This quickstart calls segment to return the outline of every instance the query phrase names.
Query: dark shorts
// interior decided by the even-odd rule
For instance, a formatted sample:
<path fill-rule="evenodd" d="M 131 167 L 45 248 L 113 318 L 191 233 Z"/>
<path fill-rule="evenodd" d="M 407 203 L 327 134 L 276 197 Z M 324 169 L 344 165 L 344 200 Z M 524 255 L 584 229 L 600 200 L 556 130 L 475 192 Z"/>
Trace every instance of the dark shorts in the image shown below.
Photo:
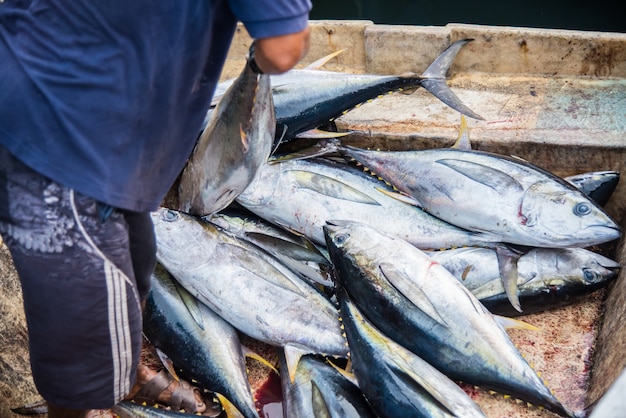
<path fill-rule="evenodd" d="M 134 382 L 142 341 L 141 303 L 147 296 L 151 274 L 155 264 L 155 242 L 153 225 L 148 213 L 138 213 L 114 209 L 45 178 L 21 163 L 0 146 L 0 233 L 11 254 L 21 282 L 28 329 L 32 372 L 37 389 L 48 402 L 65 408 L 82 409 L 103 409 L 111 407 L 126 395 Z"/>

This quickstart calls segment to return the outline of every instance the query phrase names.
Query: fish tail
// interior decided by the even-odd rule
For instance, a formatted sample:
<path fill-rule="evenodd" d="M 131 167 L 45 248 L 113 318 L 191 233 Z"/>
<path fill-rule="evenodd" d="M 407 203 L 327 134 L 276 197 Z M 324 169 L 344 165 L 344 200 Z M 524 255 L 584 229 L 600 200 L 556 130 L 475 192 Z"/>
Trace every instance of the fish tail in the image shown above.
<path fill-rule="evenodd" d="M 446 83 L 446 75 L 454 59 L 462 47 L 474 39 L 463 39 L 453 43 L 433 61 L 430 65 L 422 74 L 423 79 L 420 85 L 440 100 L 452 108 L 469 117 L 480 120 L 484 120 L 484 118 L 473 111 L 463 103 L 449 87 Z"/>

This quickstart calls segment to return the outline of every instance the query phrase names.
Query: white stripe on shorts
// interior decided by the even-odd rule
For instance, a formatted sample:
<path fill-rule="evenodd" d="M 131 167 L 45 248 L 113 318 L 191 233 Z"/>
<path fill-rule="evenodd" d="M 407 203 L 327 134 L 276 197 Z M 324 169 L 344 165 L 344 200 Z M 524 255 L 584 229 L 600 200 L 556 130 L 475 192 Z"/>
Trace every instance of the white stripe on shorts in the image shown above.
<path fill-rule="evenodd" d="M 75 220 L 84 238 L 103 261 L 107 290 L 107 306 L 109 322 L 109 328 L 114 375 L 114 399 L 118 401 L 123 399 L 130 390 L 132 359 L 133 354 L 128 316 L 127 295 L 127 283 L 134 289 L 132 282 L 123 272 L 100 251 L 89 236 L 79 219 L 74 200 L 74 191 L 70 189 L 70 200 Z M 137 293 L 133 292 L 139 310 L 140 304 Z"/>

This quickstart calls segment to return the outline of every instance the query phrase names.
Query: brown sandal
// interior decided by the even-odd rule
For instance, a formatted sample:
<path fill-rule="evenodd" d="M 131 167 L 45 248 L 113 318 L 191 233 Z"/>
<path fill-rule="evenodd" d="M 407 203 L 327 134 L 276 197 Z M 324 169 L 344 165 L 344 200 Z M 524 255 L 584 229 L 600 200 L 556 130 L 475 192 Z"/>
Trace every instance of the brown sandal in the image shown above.
<path fill-rule="evenodd" d="M 198 402 L 196 399 L 196 393 L 202 394 L 198 388 L 192 386 L 189 382 L 182 380 L 178 380 L 178 385 L 172 389 L 170 399 L 166 402 L 162 402 L 158 400 L 159 396 L 172 385 L 175 379 L 163 369 L 157 373 L 154 377 L 142 386 L 132 398 L 132 400 L 138 403 L 145 403 L 148 405 L 158 404 L 170 407 L 173 410 L 178 411 L 183 410 L 188 413 L 194 414 L 198 413 L 198 409 L 207 405 L 202 401 Z"/>

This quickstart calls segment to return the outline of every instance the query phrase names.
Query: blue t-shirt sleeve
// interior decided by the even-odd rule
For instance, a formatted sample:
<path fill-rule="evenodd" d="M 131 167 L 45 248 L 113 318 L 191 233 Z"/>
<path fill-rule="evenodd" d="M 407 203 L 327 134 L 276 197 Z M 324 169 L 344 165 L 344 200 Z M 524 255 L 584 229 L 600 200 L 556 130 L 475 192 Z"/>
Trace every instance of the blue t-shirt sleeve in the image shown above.
<path fill-rule="evenodd" d="M 307 25 L 312 4 L 310 0 L 229 0 L 230 7 L 237 19 L 243 23 L 251 37 L 255 39 L 282 35 L 299 32 L 305 29 Z"/>

